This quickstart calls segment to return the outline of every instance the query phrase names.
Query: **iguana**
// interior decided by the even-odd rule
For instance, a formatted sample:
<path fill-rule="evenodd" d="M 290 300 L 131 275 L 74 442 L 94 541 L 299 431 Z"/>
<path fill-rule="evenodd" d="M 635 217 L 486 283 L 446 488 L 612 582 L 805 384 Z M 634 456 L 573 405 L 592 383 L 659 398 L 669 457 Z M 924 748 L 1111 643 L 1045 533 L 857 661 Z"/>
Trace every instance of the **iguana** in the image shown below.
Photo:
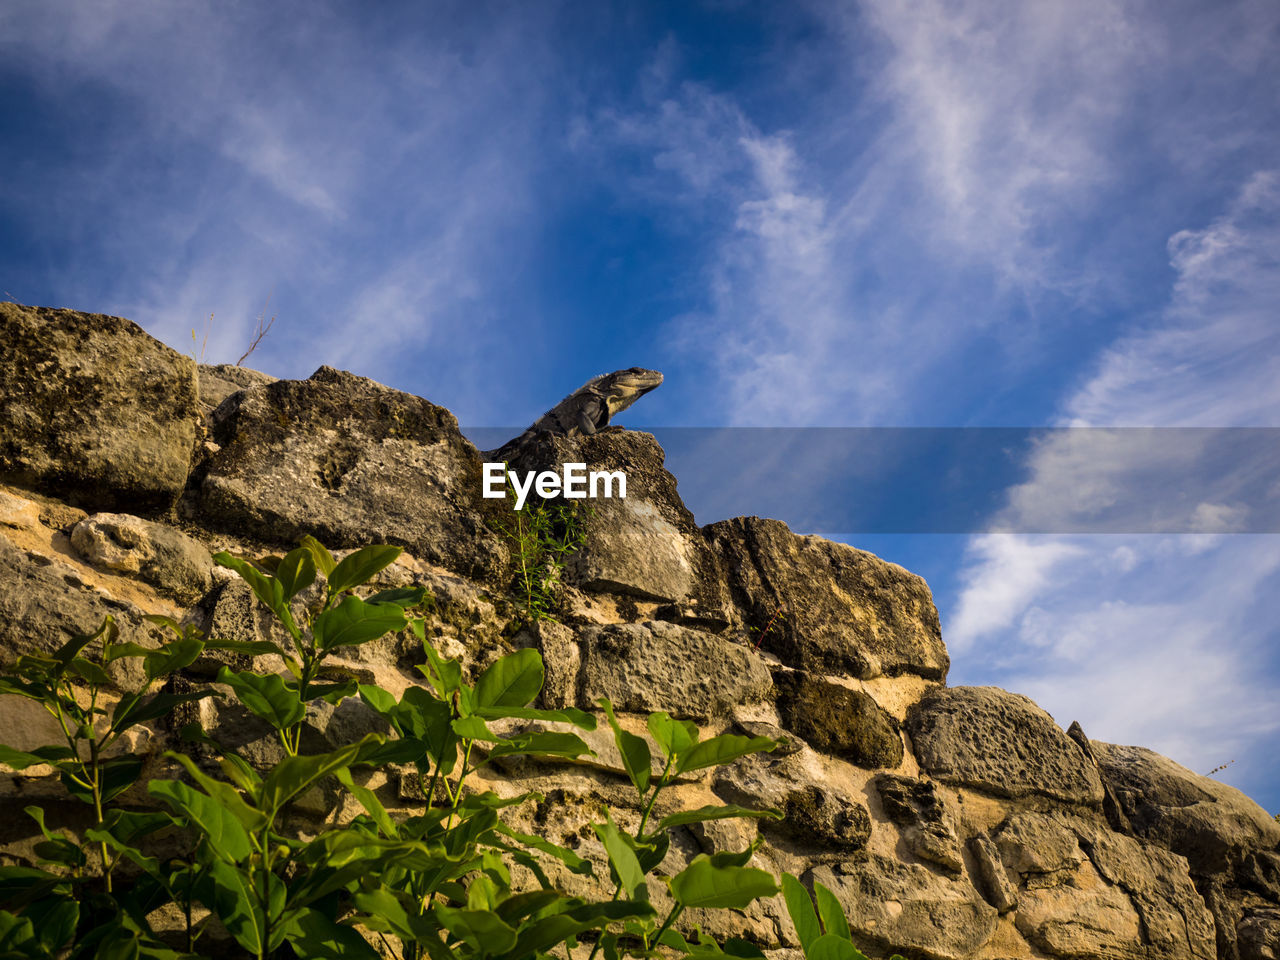
<path fill-rule="evenodd" d="M 659 386 L 664 381 L 661 372 L 634 367 L 593 378 L 545 413 L 520 435 L 486 456 L 495 461 L 515 459 L 521 450 L 538 435 L 543 433 L 570 437 L 595 434 L 609 425 L 612 416 L 626 409 L 642 396 Z"/>

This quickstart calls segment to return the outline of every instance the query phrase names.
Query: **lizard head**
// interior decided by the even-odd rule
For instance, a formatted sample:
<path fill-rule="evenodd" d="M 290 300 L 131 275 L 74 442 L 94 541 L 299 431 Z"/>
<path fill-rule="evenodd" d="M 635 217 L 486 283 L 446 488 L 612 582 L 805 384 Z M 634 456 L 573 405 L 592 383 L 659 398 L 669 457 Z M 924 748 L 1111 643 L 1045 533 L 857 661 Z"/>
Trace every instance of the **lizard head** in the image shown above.
<path fill-rule="evenodd" d="M 663 375 L 659 372 L 638 367 L 634 367 L 609 374 L 601 378 L 599 388 L 607 404 L 610 416 L 624 410 L 645 394 L 659 386 L 663 381 Z"/>

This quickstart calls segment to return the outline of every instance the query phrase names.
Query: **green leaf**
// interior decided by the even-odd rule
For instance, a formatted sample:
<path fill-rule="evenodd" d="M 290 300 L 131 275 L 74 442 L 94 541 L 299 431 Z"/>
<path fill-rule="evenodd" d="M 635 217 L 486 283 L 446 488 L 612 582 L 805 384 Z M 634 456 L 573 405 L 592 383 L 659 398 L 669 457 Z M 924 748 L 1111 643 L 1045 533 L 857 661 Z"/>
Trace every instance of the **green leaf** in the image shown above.
<path fill-rule="evenodd" d="M 81 657 L 75 657 L 67 664 L 65 673 L 83 680 L 91 685 L 104 686 L 110 686 L 112 681 L 100 665 Z"/>
<path fill-rule="evenodd" d="M 535 732 L 514 738 L 507 742 L 499 743 L 489 750 L 488 755 L 490 759 L 511 755 L 548 756 L 574 758 L 587 754 L 594 756 L 594 752 L 577 735 L 565 732 Z M 455 731 L 458 724 L 479 718 L 471 717 L 464 720 L 455 721 Z"/>
<path fill-rule="evenodd" d="M 229 864 L 247 861 L 253 849 L 246 826 L 219 801 L 178 781 L 161 780 L 148 783 L 148 793 L 162 800 L 204 834 L 213 853 Z"/>
<path fill-rule="evenodd" d="M 358 684 L 356 680 L 352 679 L 341 682 L 312 684 L 307 688 L 307 702 L 319 699 L 324 700 L 330 704 L 337 705 L 357 692 Z"/>
<path fill-rule="evenodd" d="M 610 701 L 606 698 L 601 698 L 596 702 L 602 709 L 613 732 L 615 742 L 621 754 L 626 772 L 642 798 L 648 790 L 652 774 L 652 757 L 647 743 L 643 738 L 622 729 L 616 718 Z"/>
<path fill-rule="evenodd" d="M 229 685 L 247 709 L 269 723 L 278 730 L 288 729 L 304 719 L 306 711 L 296 689 L 287 686 L 282 678 L 276 674 L 261 675 L 250 672 L 234 673 L 224 665 L 217 674 L 217 681 Z"/>
<path fill-rule="evenodd" d="M 778 887 L 771 875 L 764 870 L 735 866 L 716 866 L 706 854 L 700 854 L 683 870 L 668 882 L 675 900 L 686 907 L 705 908 L 726 908 L 743 909 L 757 898 L 772 896 L 778 893 Z"/>
<path fill-rule="evenodd" d="M 664 710 L 650 714 L 647 723 L 650 732 L 667 757 L 681 754 L 697 743 L 698 735 L 696 725 L 689 721 L 678 721 L 673 719 Z"/>
<path fill-rule="evenodd" d="M 255 890 L 254 883 L 259 870 L 252 876 L 245 871 L 222 860 L 213 860 L 205 873 L 205 892 L 202 898 L 240 945 L 254 955 L 267 951 L 266 919 L 259 907 L 260 888 Z M 268 913 L 278 916 L 285 899 L 285 888 L 283 882 L 272 874 L 267 873 Z"/>
<path fill-rule="evenodd" d="M 492 732 L 481 718 L 474 716 L 467 716 L 452 720 L 451 726 L 455 734 L 464 739 L 477 740 L 488 742 L 500 742 L 503 738 Z"/>
<path fill-rule="evenodd" d="M 457 661 L 441 658 L 432 645 L 424 639 L 423 645 L 428 661 L 428 667 L 419 666 L 419 669 L 427 678 L 441 698 L 447 699 L 462 688 L 461 664 Z"/>
<path fill-rule="evenodd" d="M 149 651 L 143 659 L 144 672 L 149 681 L 187 667 L 198 659 L 205 647 L 204 639 L 197 637 L 190 637 L 164 644 L 156 650 Z"/>
<path fill-rule="evenodd" d="M 224 551 L 212 556 L 213 561 L 219 565 L 231 569 L 241 576 L 261 602 L 275 613 L 286 606 L 283 585 L 275 578 L 263 573 L 248 561 Z"/>
<path fill-rule="evenodd" d="M 495 913 L 485 910 L 453 909 L 438 903 L 433 910 L 443 926 L 453 934 L 483 956 L 498 954 L 510 949 L 516 944 L 517 933 Z"/>
<path fill-rule="evenodd" d="M 821 883 L 814 882 L 814 891 L 818 911 L 823 927 L 827 934 L 833 934 L 846 940 L 850 940 L 850 930 L 842 907 L 832 891 Z"/>
<path fill-rule="evenodd" d="M 24 916 L 16 916 L 6 911 L 0 911 L 0 955 L 7 957 L 40 957 L 42 945 L 37 938 L 32 920 Z"/>
<path fill-rule="evenodd" d="M 113 643 L 118 636 L 118 629 L 111 615 L 106 615 L 101 626 L 93 634 L 74 635 L 53 654 L 53 660 L 56 665 L 54 672 L 55 677 L 62 676 L 79 652 L 95 640 L 102 639 L 105 645 Z"/>
<path fill-rule="evenodd" d="M 325 754 L 287 757 L 274 767 L 264 779 L 261 791 L 261 805 L 271 821 L 288 801 L 324 778 L 350 765 L 361 751 L 371 744 L 380 744 L 385 741 L 381 735 L 370 733 L 360 740 Z"/>
<path fill-rule="evenodd" d="M 180 704 L 199 700 L 212 696 L 218 696 L 217 691 L 203 690 L 177 694 L 159 693 L 143 702 L 137 694 L 126 695 L 119 701 L 113 711 L 110 729 L 111 733 L 119 733 L 141 723 L 145 723 L 168 715 Z"/>
<path fill-rule="evenodd" d="M 285 922 L 286 936 L 293 951 L 300 960 L 345 960 L 350 957 L 359 960 L 378 960 L 379 954 L 358 932 L 350 927 L 335 922 L 318 910 L 308 907 L 298 911 Z"/>
<path fill-rule="evenodd" d="M 652 917 L 655 910 L 646 902 L 620 900 L 604 903 L 590 903 L 522 925 L 515 947 L 496 960 L 517 960 L 537 956 L 570 938 L 589 930 L 595 930 L 611 922 Z"/>
<path fill-rule="evenodd" d="M 781 886 L 787 908 L 797 932 L 806 960 L 810 957 L 811 946 L 822 934 L 818 917 L 808 890 L 793 875 L 784 872 L 781 877 Z"/>
<path fill-rule="evenodd" d="M 179 763 L 201 788 L 225 810 L 231 813 L 249 833 L 256 832 L 267 824 L 267 819 L 263 812 L 249 805 L 233 785 L 216 780 L 204 773 L 189 757 L 168 750 L 163 756 Z M 149 784 L 147 789 L 151 790 L 153 784 Z M 227 757 L 227 763 L 233 758 Z"/>
<path fill-rule="evenodd" d="M 544 669 L 541 655 L 534 649 L 526 648 L 500 658 L 487 668 L 475 684 L 474 707 L 524 707 L 533 701 L 541 690 L 544 680 Z"/>
<path fill-rule="evenodd" d="M 73 939 L 80 914 L 79 903 L 72 897 L 59 897 L 45 899 L 32 904 L 25 909 L 22 915 L 31 920 L 36 937 L 48 956 L 54 956 L 60 953 Z"/>
<path fill-rule="evenodd" d="M 392 603 L 404 609 L 409 609 L 420 605 L 426 597 L 427 592 L 425 587 L 401 587 L 379 591 L 367 598 L 365 602 L 374 603 Z"/>
<path fill-rule="evenodd" d="M 104 828 L 124 844 L 130 844 L 161 829 L 174 825 L 174 818 L 164 812 L 136 812 L 115 808 L 106 812 L 104 819 Z"/>
<path fill-rule="evenodd" d="M 571 850 L 548 841 L 541 837 L 517 832 L 500 821 L 495 828 L 498 833 L 512 838 L 526 846 L 548 854 L 565 863 L 572 873 L 582 875 L 593 875 L 593 863 L 580 857 Z"/>
<path fill-rule="evenodd" d="M 119 756 L 99 762 L 99 771 L 101 800 L 104 804 L 127 790 L 138 780 L 144 765 L 144 758 L 135 756 Z M 61 782 L 71 795 L 88 804 L 94 803 L 92 792 L 71 778 L 69 771 L 64 767 L 61 778 Z"/>
<path fill-rule="evenodd" d="M 406 689 L 395 712 L 394 721 L 407 736 L 421 740 L 427 744 L 429 753 L 439 766 L 441 774 L 447 774 L 453 770 L 457 757 L 458 736 L 452 728 L 452 712 L 448 703 L 435 697 L 427 690 L 415 686 Z"/>
<path fill-rule="evenodd" d="M 44 684 L 28 682 L 16 677 L 0 677 L 0 695 L 15 695 L 30 699 L 41 700 L 47 699 L 50 694 L 49 687 Z"/>
<path fill-rule="evenodd" d="M 313 622 L 312 627 L 317 651 L 326 651 L 345 646 L 356 646 L 379 638 L 387 634 L 404 628 L 407 622 L 402 608 L 394 604 L 382 604 L 368 603 L 352 595 L 347 595 L 339 605 L 323 612 Z"/>
<path fill-rule="evenodd" d="M 404 549 L 398 546 L 380 545 L 371 545 L 358 550 L 344 558 L 327 576 L 329 592 L 332 596 L 352 587 L 365 583 L 381 570 L 395 561 Z"/>
<path fill-rule="evenodd" d="M 828 933 L 814 940 L 805 955 L 806 960 L 868 960 L 848 939 L 837 935 Z"/>
<path fill-rule="evenodd" d="M 391 891 L 383 887 L 358 891 L 352 897 L 355 907 L 366 915 L 361 921 L 363 925 L 373 930 L 392 933 L 404 940 L 415 940 L 438 935 L 438 930 L 418 915 L 417 907 L 406 894 Z"/>
<path fill-rule="evenodd" d="M 605 811 L 606 823 L 593 823 L 592 826 L 605 848 L 607 855 L 623 891 L 632 899 L 648 900 L 648 893 L 644 872 L 632 847 L 610 818 L 606 807 Z"/>
<path fill-rule="evenodd" d="M 717 806 L 711 805 L 692 810 L 675 813 L 661 819 L 658 825 L 661 830 L 670 827 L 727 818 L 768 818 L 780 820 L 785 816 L 779 811 L 770 809 L 760 810 L 733 805 Z"/>
<path fill-rule="evenodd" d="M 778 741 L 765 737 L 747 737 L 730 734 L 723 734 L 693 745 L 686 750 L 680 752 L 676 770 L 681 773 L 725 764 L 748 754 L 774 749 L 778 745 Z"/>
<path fill-rule="evenodd" d="M 5 764 L 18 771 L 24 770 L 30 766 L 51 763 L 55 761 L 36 752 L 19 751 L 4 745 L 0 744 L 0 762 Z M 66 749 L 66 758 L 73 756 L 68 748 Z"/>
<path fill-rule="evenodd" d="M 316 565 L 313 555 L 306 547 L 299 547 L 285 556 L 276 567 L 275 576 L 280 583 L 285 601 L 291 599 L 314 582 L 316 578 Z"/>
<path fill-rule="evenodd" d="M 283 659 L 287 658 L 286 653 L 281 646 L 273 642 L 264 640 L 252 641 L 246 641 L 223 639 L 210 639 L 205 642 L 206 649 L 221 650 L 249 656 L 258 656 L 275 654 Z"/>
<path fill-rule="evenodd" d="M 361 805 L 388 838 L 397 838 L 399 831 L 384 806 L 373 791 L 362 785 L 355 783 L 349 769 L 341 768 L 336 771 L 335 775 L 339 781 Z"/>
<path fill-rule="evenodd" d="M 553 904 L 558 903 L 569 906 L 577 905 L 578 901 L 569 899 L 553 889 L 540 889 L 512 895 L 499 904 L 496 911 L 507 924 L 515 925 L 517 921 L 533 914 L 544 911 Z"/>
<path fill-rule="evenodd" d="M 550 722 L 565 722 L 573 724 L 581 729 L 596 730 L 597 722 L 593 715 L 576 708 L 567 708 L 556 710 L 549 710 L 527 707 L 478 707 L 473 710 L 473 715 L 486 719 L 529 719 Z"/>
<path fill-rule="evenodd" d="M 395 725 L 395 714 L 397 702 L 391 693 L 376 685 L 368 684 L 359 684 L 357 688 L 360 698 L 364 703 L 389 722 Z"/>
<path fill-rule="evenodd" d="M 322 575 L 329 578 L 335 568 L 336 563 L 332 555 L 320 542 L 310 535 L 304 535 L 299 541 L 302 547 L 306 549 L 311 553 L 315 566 Z"/>

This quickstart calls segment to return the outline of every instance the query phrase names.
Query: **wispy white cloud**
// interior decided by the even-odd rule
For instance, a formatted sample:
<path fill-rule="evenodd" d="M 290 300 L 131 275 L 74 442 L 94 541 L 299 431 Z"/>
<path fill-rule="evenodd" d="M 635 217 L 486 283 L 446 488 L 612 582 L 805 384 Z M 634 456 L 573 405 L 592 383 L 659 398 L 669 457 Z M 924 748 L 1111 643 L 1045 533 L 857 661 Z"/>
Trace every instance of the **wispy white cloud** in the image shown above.
<path fill-rule="evenodd" d="M 1179 504 L 1185 488 L 1179 478 L 1198 465 L 1195 449 L 1163 443 L 1158 431 L 1089 430 L 1057 432 L 1029 455 L 1027 482 L 1014 488 L 996 524 L 1069 524 L 1123 498 L 1149 512 L 1178 511 L 1188 535 L 1173 537 L 979 537 L 970 544 L 955 616 L 945 625 L 947 642 L 970 657 L 960 673 L 994 672 L 1004 684 L 1034 697 L 1061 720 L 1079 719 L 1091 735 L 1106 740 L 1145 743 L 1202 772 L 1230 759 L 1242 760 L 1222 776 L 1256 785 L 1272 774 L 1267 759 L 1280 724 L 1280 683 L 1273 655 L 1280 565 L 1280 536 L 1224 536 L 1249 521 L 1248 509 L 1230 498 L 1230 490 L 1254 479 L 1229 460 L 1218 465 L 1223 499 Z M 1062 405 L 1064 423 L 1222 426 L 1280 424 L 1280 333 L 1275 326 L 1275 304 L 1280 301 L 1280 194 L 1274 172 L 1264 170 L 1249 178 L 1224 212 L 1205 227 L 1177 232 L 1168 247 L 1176 276 L 1168 306 L 1150 328 L 1119 338 L 1101 354 L 1093 375 Z"/>
<path fill-rule="evenodd" d="M 304 377 L 321 363 L 358 365 L 367 376 L 418 386 L 410 358 L 427 347 L 452 357 L 431 380 L 435 399 L 474 419 L 494 418 L 498 398 L 482 387 L 482 370 L 520 362 L 513 355 L 481 356 L 482 349 L 502 339 L 493 322 L 514 292 L 509 282 L 539 230 L 528 197 L 544 156 L 533 146 L 548 88 L 541 81 L 557 68 L 547 48 L 549 20 L 514 12 L 493 20 L 458 13 L 442 31 L 434 19 L 393 30 L 383 16 L 354 18 L 338 4 L 282 4 L 230 8 L 218 3 L 107 2 L 68 9 L 58 4 L 8 5 L 0 14 L 10 64 L 68 110 L 78 109 L 72 90 L 107 101 L 132 123 L 103 142 L 96 179 L 77 168 L 50 170 L 28 213 L 32 218 L 89 234 L 107 223 L 118 238 L 99 241 L 114 278 L 71 272 L 53 280 L 68 305 L 121 312 L 181 351 L 213 312 L 209 360 L 232 361 L 242 352 L 267 297 L 278 322 L 252 360 L 272 373 Z M 123 203 L 129 206 L 129 224 L 119 224 Z M 407 6 L 394 19 L 413 20 Z M 137 192 L 122 198 L 122 184 Z"/>

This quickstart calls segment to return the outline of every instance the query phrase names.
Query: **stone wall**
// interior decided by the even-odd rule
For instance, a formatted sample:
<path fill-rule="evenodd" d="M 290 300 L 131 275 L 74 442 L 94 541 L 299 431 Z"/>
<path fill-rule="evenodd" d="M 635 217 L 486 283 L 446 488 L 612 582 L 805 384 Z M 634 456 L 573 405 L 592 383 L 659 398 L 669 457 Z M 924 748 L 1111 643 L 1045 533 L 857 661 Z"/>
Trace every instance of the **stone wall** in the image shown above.
<path fill-rule="evenodd" d="M 447 409 L 351 374 L 323 367 L 306 381 L 284 381 L 239 368 L 197 366 L 121 318 L 0 303 L 0 659 L 57 648 L 71 632 L 91 632 L 109 612 L 127 637 L 147 643 L 146 614 L 164 614 L 227 639 L 259 639 L 275 629 L 243 584 L 209 562 L 209 552 L 281 553 L 309 532 L 336 552 L 379 541 L 406 549 L 382 577 L 385 585 L 426 585 L 435 599 L 430 632 L 437 648 L 477 671 L 512 648 L 537 647 L 547 663 L 543 705 L 589 709 L 600 695 L 613 700 L 625 728 L 645 736 L 644 713 L 658 709 L 696 722 L 706 734 L 731 730 L 786 738 L 784 748 L 683 780 L 662 799 L 662 813 L 718 801 L 771 806 L 786 812 L 782 821 L 714 821 L 681 833 L 661 869 L 671 874 L 703 849 L 741 849 L 763 831 L 755 865 L 820 881 L 836 892 L 865 951 L 919 958 L 1269 958 L 1280 956 L 1280 825 L 1246 796 L 1145 749 L 1090 741 L 1075 724 L 1067 731 L 1029 699 L 995 688 L 946 687 L 949 661 L 929 589 L 922 579 L 868 553 L 750 516 L 697 527 L 651 435 L 614 429 L 579 442 L 547 437 L 515 468 L 534 469 L 570 460 L 628 472 L 628 499 L 597 502 L 584 546 L 567 567 L 560 621 L 514 629 L 510 546 L 500 530 L 502 504 L 480 498 L 480 457 Z M 633 796 L 608 730 L 586 735 L 597 756 L 577 763 L 512 758 L 488 771 L 486 786 L 507 796 L 533 788 L 557 802 L 511 808 L 512 826 L 542 833 L 603 864 L 604 852 L 586 824 L 601 800 L 634 820 Z M 52 823 L 74 830 L 84 820 L 45 769 L 0 769 L 0 862 L 31 863 L 37 830 L 21 809 L 38 802 Z M 781 899 L 683 919 L 782 952 L 797 946 Z M 398 693 L 420 678 L 421 647 L 403 637 L 354 649 L 342 668 Z M 205 699 L 188 716 L 259 764 L 278 760 L 278 744 L 246 713 Z M 307 734 L 317 750 L 379 728 L 379 720 L 357 700 L 313 714 Z M 26 700 L 0 697 L 0 739 L 19 749 L 49 742 L 49 720 Z M 162 773 L 173 731 L 160 724 L 125 745 Z M 411 810 L 421 799 L 409 777 L 371 781 L 388 806 Z M 335 794 L 312 797 L 307 815 L 332 822 L 352 815 Z M 212 654 L 190 667 L 190 682 L 208 682 L 220 665 Z M 572 893 L 593 881 L 566 873 L 556 878 Z"/>

